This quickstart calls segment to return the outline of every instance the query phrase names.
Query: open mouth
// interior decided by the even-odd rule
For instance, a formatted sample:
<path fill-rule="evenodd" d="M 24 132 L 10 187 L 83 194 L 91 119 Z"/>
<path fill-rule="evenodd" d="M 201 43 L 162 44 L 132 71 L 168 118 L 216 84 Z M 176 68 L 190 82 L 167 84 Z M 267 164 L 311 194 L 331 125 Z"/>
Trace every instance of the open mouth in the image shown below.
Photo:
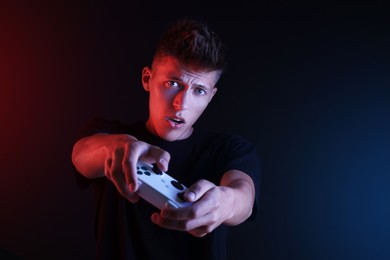
<path fill-rule="evenodd" d="M 166 121 L 167 120 L 172 123 L 176 125 L 180 125 L 185 123 L 185 120 L 181 118 L 173 117 L 166 117 Z"/>

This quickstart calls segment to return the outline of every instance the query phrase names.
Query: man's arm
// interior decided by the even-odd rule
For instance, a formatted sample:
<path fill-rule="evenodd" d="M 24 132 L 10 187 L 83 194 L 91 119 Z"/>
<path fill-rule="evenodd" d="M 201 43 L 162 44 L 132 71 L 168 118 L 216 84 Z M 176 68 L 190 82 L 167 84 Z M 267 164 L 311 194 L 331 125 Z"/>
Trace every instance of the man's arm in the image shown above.
<path fill-rule="evenodd" d="M 243 172 L 236 170 L 232 170 L 225 173 L 222 178 L 220 184 L 221 186 L 225 186 L 231 188 L 230 192 L 233 193 L 229 196 L 234 199 L 231 203 L 232 207 L 231 210 L 232 214 L 230 218 L 222 222 L 227 225 L 237 225 L 245 221 L 251 215 L 254 202 L 255 198 L 255 187 L 252 178 Z"/>
<path fill-rule="evenodd" d="M 92 179 L 105 176 L 105 170 L 104 172 L 105 163 L 110 147 L 116 143 L 117 149 L 126 149 L 125 147 L 129 145 L 133 141 L 137 139 L 129 135 L 113 135 L 100 133 L 98 134 L 92 135 L 81 139 L 74 144 L 72 154 L 72 161 L 77 170 L 86 177 Z M 118 147 L 122 146 L 123 148 Z"/>
<path fill-rule="evenodd" d="M 91 179 L 106 176 L 109 180 L 113 182 L 119 192 L 131 202 L 137 201 L 139 197 L 135 193 L 138 188 L 136 169 L 137 162 L 141 159 L 151 163 L 157 163 L 158 166 L 166 172 L 171 155 L 157 147 L 138 140 L 132 136 L 124 134 L 107 134 L 99 133 L 81 139 L 75 143 L 72 153 L 72 161 L 77 170 L 86 177 Z"/>

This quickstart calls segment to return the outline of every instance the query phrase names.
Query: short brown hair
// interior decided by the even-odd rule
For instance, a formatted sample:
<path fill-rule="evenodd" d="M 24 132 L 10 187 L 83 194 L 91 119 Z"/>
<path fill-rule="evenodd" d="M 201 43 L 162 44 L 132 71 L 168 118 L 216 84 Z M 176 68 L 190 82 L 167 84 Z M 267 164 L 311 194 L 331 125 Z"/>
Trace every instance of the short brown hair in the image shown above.
<path fill-rule="evenodd" d="M 172 25 L 162 36 L 158 42 L 154 57 L 155 58 L 162 56 L 173 56 L 185 64 L 193 64 L 210 71 L 218 70 L 222 72 L 226 69 L 226 47 L 217 34 L 213 31 L 203 22 L 187 18 L 182 18 Z"/>

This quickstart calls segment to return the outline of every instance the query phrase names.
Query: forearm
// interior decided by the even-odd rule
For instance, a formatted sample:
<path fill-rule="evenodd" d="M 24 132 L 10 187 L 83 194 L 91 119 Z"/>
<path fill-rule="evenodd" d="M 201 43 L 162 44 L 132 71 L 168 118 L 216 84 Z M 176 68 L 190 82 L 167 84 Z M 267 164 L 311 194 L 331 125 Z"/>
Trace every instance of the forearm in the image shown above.
<path fill-rule="evenodd" d="M 127 135 L 112 135 L 100 133 L 86 137 L 81 139 L 73 145 L 72 157 L 72 161 L 77 170 L 87 178 L 96 178 L 104 176 L 104 166 L 108 147 L 119 140 L 128 139 L 136 139 L 132 137 Z"/>
<path fill-rule="evenodd" d="M 254 202 L 255 194 L 255 189 L 254 184 L 252 180 L 248 175 L 243 172 L 235 170 L 233 170 L 224 174 L 221 180 L 221 186 L 225 186 L 226 188 L 225 192 L 227 193 L 226 198 L 231 198 L 226 200 L 227 203 L 231 203 L 231 216 L 227 220 L 222 223 L 233 226 L 239 224 L 243 222 L 251 215 Z"/>

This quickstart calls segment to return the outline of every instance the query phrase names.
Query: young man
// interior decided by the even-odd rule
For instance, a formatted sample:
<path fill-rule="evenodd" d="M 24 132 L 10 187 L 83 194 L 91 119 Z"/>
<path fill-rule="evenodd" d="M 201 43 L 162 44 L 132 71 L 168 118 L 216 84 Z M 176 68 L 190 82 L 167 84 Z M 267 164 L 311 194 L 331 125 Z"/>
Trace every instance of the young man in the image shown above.
<path fill-rule="evenodd" d="M 73 148 L 72 160 L 81 181 L 85 184 L 92 183 L 98 190 L 98 202 L 96 222 L 97 259 L 226 259 L 226 239 L 228 227 L 237 225 L 255 216 L 256 203 L 255 199 L 258 186 L 259 163 L 255 147 L 239 136 L 209 132 L 193 127 L 217 91 L 216 85 L 225 67 L 225 48 L 218 36 L 204 24 L 198 21 L 183 19 L 174 24 L 163 36 L 158 43 L 151 67 L 145 67 L 142 72 L 142 83 L 145 91 L 149 92 L 149 116 L 146 122 L 127 124 L 112 120 L 96 119 L 85 128 L 82 135 Z M 184 195 L 184 199 L 193 203 L 188 207 L 176 209 L 169 207 L 159 210 L 144 200 L 139 198 L 136 165 L 139 160 L 153 163 L 189 188 Z"/>

